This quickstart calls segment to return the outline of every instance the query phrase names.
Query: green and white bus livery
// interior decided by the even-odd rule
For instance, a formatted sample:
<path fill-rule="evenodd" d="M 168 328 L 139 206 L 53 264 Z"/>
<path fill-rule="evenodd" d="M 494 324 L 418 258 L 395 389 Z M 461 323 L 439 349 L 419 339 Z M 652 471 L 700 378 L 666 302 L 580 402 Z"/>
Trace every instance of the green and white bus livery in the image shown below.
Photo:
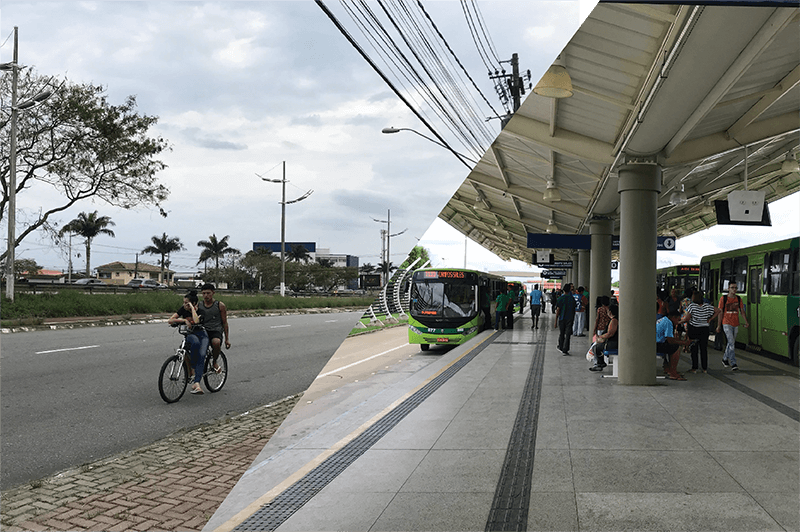
<path fill-rule="evenodd" d="M 420 344 L 421 350 L 426 351 L 431 344 L 450 345 L 459 345 L 469 340 L 491 324 L 485 322 L 485 313 L 481 312 L 483 308 L 490 308 L 500 290 L 505 289 L 506 284 L 504 278 L 472 270 L 458 269 L 421 269 L 414 272 L 412 277 L 411 296 L 409 315 L 409 344 Z"/>

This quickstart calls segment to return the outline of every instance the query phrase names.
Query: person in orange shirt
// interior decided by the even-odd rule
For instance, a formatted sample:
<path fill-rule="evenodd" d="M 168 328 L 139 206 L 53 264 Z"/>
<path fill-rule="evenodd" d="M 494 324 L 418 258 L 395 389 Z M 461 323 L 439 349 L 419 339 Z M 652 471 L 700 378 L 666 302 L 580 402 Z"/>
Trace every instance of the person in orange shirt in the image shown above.
<path fill-rule="evenodd" d="M 735 340 L 738 332 L 739 320 L 739 314 L 741 313 L 745 323 L 745 327 L 749 329 L 749 324 L 745 312 L 745 308 L 741 298 L 736 293 L 737 285 L 734 281 L 728 284 L 728 294 L 722 296 L 719 301 L 718 307 L 722 312 L 722 320 L 718 325 L 716 331 L 718 333 L 723 330 L 727 340 L 726 348 L 722 360 L 723 365 L 730 368 L 734 371 L 739 369 L 735 357 Z"/>

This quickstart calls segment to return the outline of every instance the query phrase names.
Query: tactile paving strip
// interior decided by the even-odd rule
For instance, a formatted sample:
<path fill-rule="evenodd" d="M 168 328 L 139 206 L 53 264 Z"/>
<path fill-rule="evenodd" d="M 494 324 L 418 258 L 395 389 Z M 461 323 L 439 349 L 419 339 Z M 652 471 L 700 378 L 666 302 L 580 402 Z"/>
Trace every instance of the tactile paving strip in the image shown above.
<path fill-rule="evenodd" d="M 544 363 L 545 341 L 536 346 L 512 433 L 485 530 L 490 531 L 527 531 L 528 513 L 538 418 L 541 391 L 542 373 Z"/>
<path fill-rule="evenodd" d="M 381 438 L 390 431 L 406 416 L 437 390 L 492 342 L 487 340 L 481 345 L 452 365 L 358 436 L 264 506 L 236 527 L 233 531 L 274 531 L 285 521 L 318 493 Z"/>

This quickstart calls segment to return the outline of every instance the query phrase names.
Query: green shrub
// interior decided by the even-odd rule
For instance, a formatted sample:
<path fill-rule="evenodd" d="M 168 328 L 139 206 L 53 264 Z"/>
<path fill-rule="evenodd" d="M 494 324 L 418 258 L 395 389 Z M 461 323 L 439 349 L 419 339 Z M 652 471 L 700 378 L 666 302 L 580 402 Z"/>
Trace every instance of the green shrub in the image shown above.
<path fill-rule="evenodd" d="M 63 290 L 55 293 L 17 293 L 12 303 L 3 296 L 0 305 L 0 317 L 3 321 L 38 320 L 52 318 L 118 316 L 123 315 L 172 313 L 179 309 L 182 303 L 183 294 L 170 291 L 136 292 L 115 294 L 107 293 L 90 293 L 74 290 Z M 275 295 L 240 295 L 217 292 L 217 298 L 224 301 L 229 310 L 236 311 L 258 310 L 271 311 L 306 308 L 340 308 L 344 307 L 365 308 L 374 301 L 372 297 L 282 297 Z"/>

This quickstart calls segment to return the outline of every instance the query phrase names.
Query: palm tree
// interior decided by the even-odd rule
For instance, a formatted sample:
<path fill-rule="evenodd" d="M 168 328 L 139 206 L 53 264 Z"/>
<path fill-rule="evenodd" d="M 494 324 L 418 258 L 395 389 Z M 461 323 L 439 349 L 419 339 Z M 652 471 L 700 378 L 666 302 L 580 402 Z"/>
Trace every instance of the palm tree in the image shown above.
<path fill-rule="evenodd" d="M 219 270 L 219 263 L 220 259 L 229 254 L 239 254 L 240 250 L 230 247 L 228 244 L 229 235 L 227 235 L 219 241 L 214 233 L 209 238 L 209 240 L 204 240 L 198 241 L 197 245 L 204 249 L 202 249 L 197 265 L 210 259 L 215 259 L 215 268 L 218 273 Z"/>
<path fill-rule="evenodd" d="M 78 217 L 72 220 L 62 227 L 59 233 L 59 237 L 67 233 L 73 233 L 85 237 L 86 253 L 86 276 L 90 277 L 90 256 L 92 239 L 100 234 L 104 234 L 113 237 L 115 236 L 114 232 L 106 227 L 116 225 L 108 216 L 98 216 L 98 211 L 88 214 L 81 212 Z"/>
<path fill-rule="evenodd" d="M 153 244 L 148 246 L 142 250 L 142 253 L 157 255 L 161 255 L 161 259 L 160 263 L 161 269 L 161 282 L 165 282 L 164 271 L 165 270 L 166 256 L 173 252 L 184 250 L 185 247 L 178 237 L 171 238 L 166 235 L 166 233 L 163 233 L 161 238 L 156 236 L 151 237 Z"/>
<path fill-rule="evenodd" d="M 311 259 L 309 253 L 303 245 L 299 244 L 295 245 L 292 245 L 290 250 L 287 255 L 287 259 L 291 261 L 300 262 L 300 261 L 307 262 Z"/>

